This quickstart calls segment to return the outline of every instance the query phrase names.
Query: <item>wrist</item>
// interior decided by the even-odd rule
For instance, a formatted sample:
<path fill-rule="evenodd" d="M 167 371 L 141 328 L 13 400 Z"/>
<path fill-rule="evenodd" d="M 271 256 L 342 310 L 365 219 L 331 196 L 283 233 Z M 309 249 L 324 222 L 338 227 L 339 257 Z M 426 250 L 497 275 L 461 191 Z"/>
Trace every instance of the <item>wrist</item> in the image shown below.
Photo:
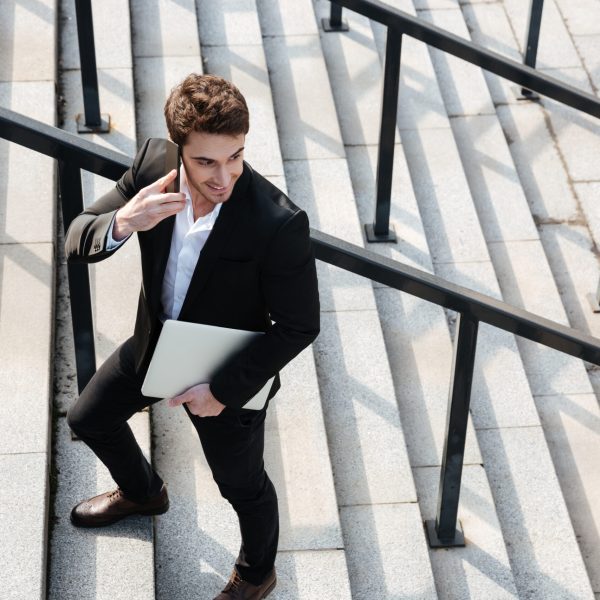
<path fill-rule="evenodd" d="M 128 226 L 126 218 L 122 215 L 120 211 L 117 211 L 113 224 L 112 235 L 113 239 L 117 242 L 123 240 L 133 233 L 130 227 Z"/>

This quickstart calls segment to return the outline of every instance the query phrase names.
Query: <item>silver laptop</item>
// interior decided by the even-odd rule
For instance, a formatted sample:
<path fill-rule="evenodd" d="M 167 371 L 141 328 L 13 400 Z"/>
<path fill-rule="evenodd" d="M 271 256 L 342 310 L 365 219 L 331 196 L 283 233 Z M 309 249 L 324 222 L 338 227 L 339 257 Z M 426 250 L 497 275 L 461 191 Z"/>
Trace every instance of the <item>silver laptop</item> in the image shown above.
<path fill-rule="evenodd" d="M 249 343 L 255 337 L 264 333 L 205 325 L 174 320 L 166 320 L 164 324 L 141 390 L 145 396 L 164 398 L 171 398 L 200 383 L 209 383 L 213 375 L 229 357 Z M 273 376 L 260 391 L 242 407 L 246 409 L 260 410 L 264 407 L 274 379 Z"/>

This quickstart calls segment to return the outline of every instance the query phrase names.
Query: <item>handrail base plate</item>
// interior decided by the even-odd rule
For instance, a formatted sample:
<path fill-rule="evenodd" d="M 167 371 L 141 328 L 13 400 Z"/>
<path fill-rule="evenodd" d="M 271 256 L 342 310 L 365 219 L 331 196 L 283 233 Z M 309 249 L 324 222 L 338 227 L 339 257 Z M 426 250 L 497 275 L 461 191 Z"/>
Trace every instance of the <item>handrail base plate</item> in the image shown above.
<path fill-rule="evenodd" d="M 391 223 L 388 228 L 388 232 L 384 234 L 376 234 L 374 228 L 373 224 L 369 223 L 364 225 L 365 228 L 366 238 L 369 243 L 386 242 L 390 242 L 397 243 L 397 237 L 394 228 Z"/>
<path fill-rule="evenodd" d="M 321 20 L 323 31 L 328 32 L 345 32 L 349 31 L 349 27 L 348 23 L 344 18 L 340 24 L 332 24 L 330 18 L 322 18 Z"/>
<path fill-rule="evenodd" d="M 515 85 L 511 87 L 516 99 L 519 101 L 526 101 L 539 102 L 541 98 L 539 94 L 533 91 L 523 87 Z"/>
<path fill-rule="evenodd" d="M 425 525 L 429 546 L 432 548 L 463 547 L 465 547 L 465 541 L 464 534 L 460 520 L 457 521 L 457 526 L 453 540 L 440 540 L 437 534 L 436 527 L 436 523 L 435 518 L 431 520 L 425 520 Z"/>
<path fill-rule="evenodd" d="M 81 113 L 76 116 L 77 127 L 77 131 L 79 134 L 108 133 L 110 132 L 111 120 L 109 113 L 103 113 L 101 116 L 101 124 L 96 127 L 91 127 L 85 124 L 85 115 Z"/>

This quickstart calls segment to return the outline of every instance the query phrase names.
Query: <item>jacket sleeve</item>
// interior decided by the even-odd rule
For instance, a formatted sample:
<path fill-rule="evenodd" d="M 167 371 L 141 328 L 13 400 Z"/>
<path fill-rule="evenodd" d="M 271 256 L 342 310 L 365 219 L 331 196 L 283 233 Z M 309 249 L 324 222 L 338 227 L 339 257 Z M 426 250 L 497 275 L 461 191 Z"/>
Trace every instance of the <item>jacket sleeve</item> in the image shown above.
<path fill-rule="evenodd" d="M 279 229 L 269 246 L 260 275 L 262 289 L 273 325 L 264 335 L 258 336 L 246 347 L 236 354 L 214 375 L 210 385 L 211 392 L 222 403 L 232 408 L 240 408 L 260 390 L 263 385 L 315 339 L 320 331 L 320 310 L 314 253 L 310 239 L 308 220 L 305 212 L 299 211 L 289 217 Z"/>
<path fill-rule="evenodd" d="M 148 140 L 137 154 L 132 165 L 117 182 L 112 190 L 98 199 L 75 218 L 71 223 L 65 236 L 65 251 L 67 259 L 72 262 L 94 263 L 103 260 L 118 250 L 122 244 L 112 249 L 107 249 L 107 235 L 116 211 L 127 203 L 138 191 L 136 183 L 137 174 L 144 159 L 150 140 Z"/>

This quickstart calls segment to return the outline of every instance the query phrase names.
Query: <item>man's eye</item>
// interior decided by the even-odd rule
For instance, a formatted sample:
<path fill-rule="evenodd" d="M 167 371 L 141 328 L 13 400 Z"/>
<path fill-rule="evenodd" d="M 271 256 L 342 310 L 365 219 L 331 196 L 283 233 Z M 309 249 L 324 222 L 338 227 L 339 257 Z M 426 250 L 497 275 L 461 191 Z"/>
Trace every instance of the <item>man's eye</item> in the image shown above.
<path fill-rule="evenodd" d="M 212 161 L 202 160 L 197 160 L 197 163 L 202 166 L 208 166 L 210 165 Z"/>
<path fill-rule="evenodd" d="M 239 153 L 231 157 L 232 160 L 236 160 L 240 158 L 241 154 L 242 153 Z"/>

